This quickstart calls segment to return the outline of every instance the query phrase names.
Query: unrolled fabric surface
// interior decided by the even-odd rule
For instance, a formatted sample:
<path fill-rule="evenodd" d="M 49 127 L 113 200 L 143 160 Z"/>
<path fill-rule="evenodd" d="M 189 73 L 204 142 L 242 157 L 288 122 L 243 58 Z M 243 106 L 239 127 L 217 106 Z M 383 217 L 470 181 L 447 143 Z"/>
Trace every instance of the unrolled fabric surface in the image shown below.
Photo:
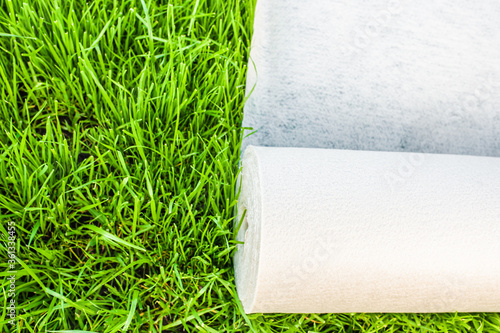
<path fill-rule="evenodd" d="M 245 105 L 243 126 L 249 128 L 243 141 L 237 221 L 242 223 L 236 238 L 240 241 L 234 258 L 236 287 L 246 313 L 263 312 L 500 312 L 500 19 L 500 4 L 497 0 L 471 1 L 460 0 L 384 1 L 257 0 L 247 82 L 248 99 Z"/>
<path fill-rule="evenodd" d="M 243 126 L 258 131 L 243 140 L 243 151 L 246 145 L 307 147 L 481 155 L 500 156 L 500 45 L 500 0 L 471 1 L 463 0 L 425 0 L 421 1 L 387 0 L 364 1 L 360 0 L 257 0 L 247 82 L 249 98 L 245 105 Z"/>
<path fill-rule="evenodd" d="M 241 241 L 235 256 L 235 271 L 238 294 L 246 312 L 320 313 L 327 312 L 500 312 L 500 159 L 490 157 L 319 149 L 251 147 L 246 148 L 242 163 L 241 193 L 238 204 L 239 219 L 245 214 L 237 239 Z"/>

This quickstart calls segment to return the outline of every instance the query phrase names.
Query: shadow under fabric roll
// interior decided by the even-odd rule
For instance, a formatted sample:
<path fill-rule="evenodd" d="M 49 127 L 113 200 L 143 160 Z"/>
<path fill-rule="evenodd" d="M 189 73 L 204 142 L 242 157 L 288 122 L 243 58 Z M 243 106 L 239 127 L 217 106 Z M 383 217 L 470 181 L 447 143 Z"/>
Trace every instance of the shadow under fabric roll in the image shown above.
<path fill-rule="evenodd" d="M 237 292 L 246 312 L 496 312 L 500 311 L 500 130 L 500 3 L 492 0 L 478 2 L 462 1 L 324 1 L 258 0 L 248 69 L 247 88 L 249 96 L 244 109 L 243 127 L 252 128 L 242 142 L 241 194 L 238 201 L 239 243 L 234 259 Z"/>

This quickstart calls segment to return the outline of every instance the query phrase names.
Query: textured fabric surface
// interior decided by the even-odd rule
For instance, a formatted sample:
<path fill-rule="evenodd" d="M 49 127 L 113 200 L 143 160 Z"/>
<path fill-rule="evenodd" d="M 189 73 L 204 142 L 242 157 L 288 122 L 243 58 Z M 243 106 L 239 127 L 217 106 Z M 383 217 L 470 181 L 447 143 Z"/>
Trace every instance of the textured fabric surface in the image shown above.
<path fill-rule="evenodd" d="M 236 289 L 246 312 L 289 312 L 293 313 L 334 312 L 500 312 L 500 204 L 500 159 L 491 157 L 320 149 L 255 147 L 249 146 L 243 158 L 242 190 L 238 204 L 240 217 L 246 209 L 246 216 L 237 236 L 241 243 L 235 257 Z"/>
<path fill-rule="evenodd" d="M 418 152 L 500 156 L 500 2 L 496 0 L 472 1 L 433 0 L 415 1 L 392 0 L 388 1 L 337 0 L 333 1 L 258 0 L 256 10 L 247 84 L 249 98 L 245 106 L 243 125 L 257 132 L 243 140 L 243 149 L 250 144 L 262 146 L 336 148 L 345 149 Z"/>
<path fill-rule="evenodd" d="M 238 245 L 234 260 L 237 291 L 246 312 L 409 312 L 500 311 L 500 136 L 500 4 L 497 0 L 471 1 L 458 0 L 381 1 L 257 0 L 247 82 L 248 98 L 245 106 L 243 126 L 248 128 L 242 144 L 243 160 L 237 221 L 246 212 L 237 239 L 245 244 Z"/>

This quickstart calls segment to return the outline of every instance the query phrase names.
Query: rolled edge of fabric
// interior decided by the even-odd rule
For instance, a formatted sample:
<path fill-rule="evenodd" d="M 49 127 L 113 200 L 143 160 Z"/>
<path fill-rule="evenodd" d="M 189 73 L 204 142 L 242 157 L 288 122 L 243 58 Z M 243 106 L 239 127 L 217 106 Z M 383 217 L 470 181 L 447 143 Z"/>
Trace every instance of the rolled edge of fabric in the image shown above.
<path fill-rule="evenodd" d="M 241 165 L 244 165 L 243 172 L 238 179 L 237 184 L 237 188 L 241 188 L 236 211 L 237 212 L 236 227 L 239 227 L 236 240 L 243 243 L 237 244 L 237 250 L 234 256 L 234 267 L 237 292 L 243 307 L 246 313 L 250 313 L 254 307 L 256 286 L 258 275 L 258 271 L 260 248 L 260 217 L 261 200 L 260 177 L 260 169 L 258 165 L 258 159 L 253 147 L 248 147 L 241 161 Z"/>
<path fill-rule="evenodd" d="M 500 312 L 500 204 L 500 159 L 491 157 L 299 148 L 277 148 L 248 146 L 242 159 L 241 190 L 238 202 L 237 223 L 242 222 L 236 237 L 239 243 L 234 258 L 236 288 L 245 312 L 251 313 L 442 312 Z"/>

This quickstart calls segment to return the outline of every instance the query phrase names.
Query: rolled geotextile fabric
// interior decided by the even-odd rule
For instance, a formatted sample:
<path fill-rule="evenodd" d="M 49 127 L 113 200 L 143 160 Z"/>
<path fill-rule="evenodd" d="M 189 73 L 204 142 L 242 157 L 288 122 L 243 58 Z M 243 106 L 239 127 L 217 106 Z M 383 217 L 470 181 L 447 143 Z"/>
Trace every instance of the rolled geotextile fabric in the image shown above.
<path fill-rule="evenodd" d="M 500 2 L 495 0 L 473 1 L 458 0 L 384 1 L 257 0 L 247 82 L 248 99 L 244 111 L 243 127 L 247 128 L 243 142 L 237 218 L 239 244 L 234 259 L 237 292 L 246 313 L 263 312 L 304 313 L 323 312 L 500 312 L 500 19 Z"/>
<path fill-rule="evenodd" d="M 242 162 L 242 183 L 238 206 L 240 225 L 238 240 L 245 243 L 239 245 L 235 257 L 236 284 L 240 299 L 246 312 L 320 313 L 325 312 L 500 312 L 500 159 L 491 157 L 320 149 L 255 147 L 248 146 Z"/>

